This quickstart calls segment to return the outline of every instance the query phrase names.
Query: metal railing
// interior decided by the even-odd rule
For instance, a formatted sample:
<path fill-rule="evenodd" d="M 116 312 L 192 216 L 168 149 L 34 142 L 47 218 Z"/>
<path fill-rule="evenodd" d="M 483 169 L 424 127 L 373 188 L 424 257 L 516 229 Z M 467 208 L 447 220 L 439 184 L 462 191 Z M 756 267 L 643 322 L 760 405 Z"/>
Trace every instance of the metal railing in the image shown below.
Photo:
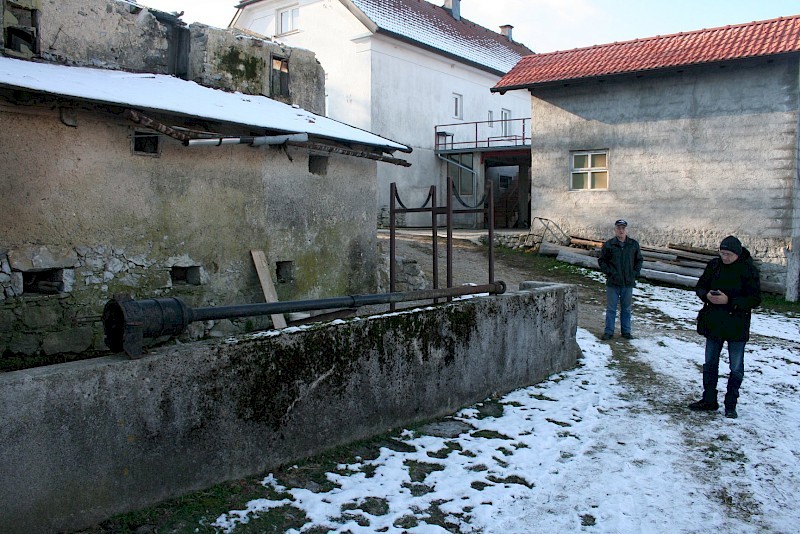
<path fill-rule="evenodd" d="M 439 151 L 454 150 L 504 148 L 530 145 L 531 141 L 530 118 L 454 123 L 435 126 L 435 150 Z"/>

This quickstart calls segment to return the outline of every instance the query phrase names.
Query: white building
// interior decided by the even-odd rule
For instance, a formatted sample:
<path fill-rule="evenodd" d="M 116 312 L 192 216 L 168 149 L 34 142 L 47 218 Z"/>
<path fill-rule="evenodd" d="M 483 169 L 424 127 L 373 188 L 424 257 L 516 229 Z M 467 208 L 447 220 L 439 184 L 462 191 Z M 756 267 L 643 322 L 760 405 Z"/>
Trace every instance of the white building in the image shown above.
<path fill-rule="evenodd" d="M 516 215 L 508 223 L 527 223 L 530 100 L 527 94 L 492 95 L 490 88 L 530 50 L 512 40 L 511 26 L 504 26 L 499 34 L 460 17 L 460 0 L 446 0 L 443 7 L 419 0 L 243 0 L 230 26 L 315 52 L 326 73 L 327 116 L 412 146 L 414 151 L 407 158 L 412 168 L 378 167 L 378 210 L 387 209 L 391 182 L 397 182 L 400 196 L 407 207 L 418 207 L 427 196 L 431 184 L 445 192 L 447 175 L 453 176 L 456 191 L 467 204 L 475 204 L 482 196 L 485 176 L 501 178 L 495 188 L 498 193 L 518 187 L 517 174 L 521 174 L 524 194 L 514 201 Z M 462 217 L 462 225 L 483 225 L 483 216 Z M 428 224 L 427 216 L 406 220 L 410 224 Z M 446 165 L 444 158 L 460 163 Z"/>

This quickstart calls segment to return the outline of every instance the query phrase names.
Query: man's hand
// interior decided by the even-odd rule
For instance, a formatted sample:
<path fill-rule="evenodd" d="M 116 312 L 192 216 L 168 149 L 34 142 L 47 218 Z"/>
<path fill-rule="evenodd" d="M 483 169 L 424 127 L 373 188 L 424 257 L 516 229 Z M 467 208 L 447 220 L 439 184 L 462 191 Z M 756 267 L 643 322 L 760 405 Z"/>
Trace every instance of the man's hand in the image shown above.
<path fill-rule="evenodd" d="M 722 292 L 718 290 L 710 290 L 707 295 L 707 299 L 712 303 L 716 305 L 726 305 L 729 301 L 728 296 Z"/>

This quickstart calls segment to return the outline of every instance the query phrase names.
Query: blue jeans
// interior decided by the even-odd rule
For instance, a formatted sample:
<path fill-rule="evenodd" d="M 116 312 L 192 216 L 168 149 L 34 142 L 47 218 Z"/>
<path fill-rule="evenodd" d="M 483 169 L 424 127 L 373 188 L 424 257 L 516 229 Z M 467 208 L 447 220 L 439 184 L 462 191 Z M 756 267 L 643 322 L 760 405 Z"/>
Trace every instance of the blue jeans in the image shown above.
<path fill-rule="evenodd" d="M 633 287 L 623 287 L 607 285 L 607 302 L 604 334 L 614 335 L 616 315 L 618 303 L 621 305 L 620 317 L 620 325 L 621 333 L 626 334 L 631 334 L 632 299 L 633 293 Z"/>
<path fill-rule="evenodd" d="M 717 386 L 719 375 L 719 359 L 725 341 L 714 337 L 707 337 L 705 349 L 705 362 L 703 366 L 703 384 L 704 388 L 703 399 L 710 403 L 717 403 Z M 730 408 L 735 408 L 739 394 L 739 389 L 743 379 L 744 371 L 744 353 L 746 342 L 742 341 L 727 341 L 730 366 L 730 370 L 725 398 L 725 407 Z"/>

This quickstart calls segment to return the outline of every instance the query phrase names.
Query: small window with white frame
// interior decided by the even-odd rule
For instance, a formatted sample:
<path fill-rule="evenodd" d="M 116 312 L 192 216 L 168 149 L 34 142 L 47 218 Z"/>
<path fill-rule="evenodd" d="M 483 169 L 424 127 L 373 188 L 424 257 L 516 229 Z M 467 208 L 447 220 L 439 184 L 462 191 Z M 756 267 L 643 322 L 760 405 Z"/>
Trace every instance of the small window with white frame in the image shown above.
<path fill-rule="evenodd" d="M 494 117 L 493 110 L 489 110 L 487 115 L 487 119 L 488 127 L 493 128 L 494 126 Z"/>
<path fill-rule="evenodd" d="M 295 6 L 295 7 L 286 8 L 278 11 L 276 19 L 277 27 L 277 34 L 280 35 L 286 34 L 297 31 L 299 28 L 299 8 Z"/>
<path fill-rule="evenodd" d="M 502 122 L 501 126 L 502 130 L 502 135 L 507 137 L 511 135 L 511 122 L 512 115 L 511 110 L 505 109 L 501 109 L 501 115 L 500 117 Z"/>
<path fill-rule="evenodd" d="M 453 93 L 452 98 L 452 107 L 453 117 L 459 119 L 463 119 L 463 95 L 455 93 Z"/>
<path fill-rule="evenodd" d="M 609 181 L 608 164 L 608 149 L 602 150 L 580 151 L 570 152 L 570 159 L 571 175 L 570 180 L 570 190 L 607 190 Z"/>

